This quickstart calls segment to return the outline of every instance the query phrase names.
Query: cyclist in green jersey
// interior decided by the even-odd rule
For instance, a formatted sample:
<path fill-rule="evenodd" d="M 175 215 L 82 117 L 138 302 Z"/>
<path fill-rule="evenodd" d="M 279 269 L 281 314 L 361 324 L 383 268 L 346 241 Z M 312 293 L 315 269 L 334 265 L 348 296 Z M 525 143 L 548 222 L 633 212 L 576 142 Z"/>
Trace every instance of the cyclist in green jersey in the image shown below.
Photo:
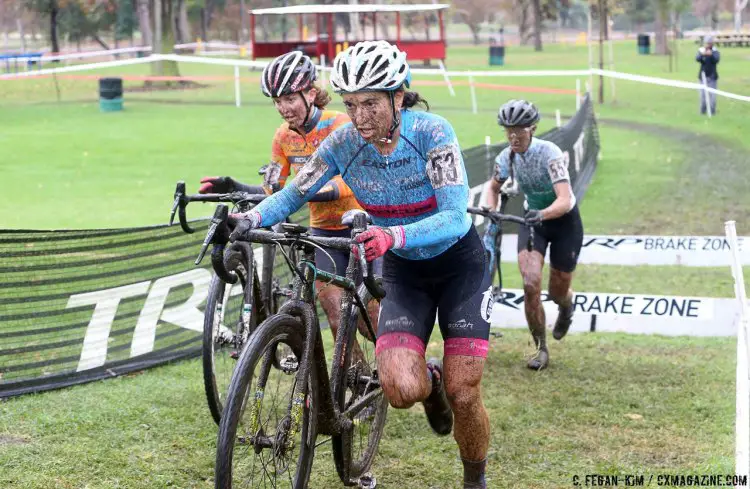
<path fill-rule="evenodd" d="M 541 300 L 542 272 L 545 256 L 549 245 L 550 257 L 549 296 L 558 306 L 558 314 L 552 336 L 559 341 L 565 336 L 572 322 L 574 309 L 571 285 L 583 240 L 583 227 L 563 152 L 554 143 L 533 137 L 540 117 L 538 110 L 533 104 L 523 100 L 510 100 L 499 109 L 498 124 L 504 128 L 510 144 L 497 157 L 494 175 L 491 181 L 489 204 L 492 209 L 497 208 L 498 194 L 505 185 L 511 185 L 514 179 L 525 195 L 526 222 L 535 226 L 533 249 L 530 253 L 525 246 L 529 236 L 529 228 L 521 227 L 518 238 L 518 264 L 523 279 L 525 311 L 528 326 L 537 348 L 536 354 L 529 360 L 527 366 L 535 370 L 546 368 L 550 360 L 546 340 L 546 319 Z"/>

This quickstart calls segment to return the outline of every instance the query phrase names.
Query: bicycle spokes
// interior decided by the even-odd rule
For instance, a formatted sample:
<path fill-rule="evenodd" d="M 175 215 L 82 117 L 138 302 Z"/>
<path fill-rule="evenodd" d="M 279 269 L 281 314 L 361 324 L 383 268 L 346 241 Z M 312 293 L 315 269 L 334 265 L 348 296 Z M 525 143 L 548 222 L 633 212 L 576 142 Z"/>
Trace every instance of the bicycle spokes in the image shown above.
<path fill-rule="evenodd" d="M 310 399 L 298 384 L 296 374 L 300 363 L 288 345 L 280 342 L 268 346 L 262 358 L 254 367 L 252 379 L 247 391 L 246 403 L 237 434 L 232 465 L 233 487 L 252 488 L 279 487 L 293 487 L 301 447 L 305 434 L 306 416 L 310 406 Z M 279 361 L 275 361 L 280 351 L 289 352 Z M 284 367 L 280 369 L 273 365 L 278 362 Z"/>

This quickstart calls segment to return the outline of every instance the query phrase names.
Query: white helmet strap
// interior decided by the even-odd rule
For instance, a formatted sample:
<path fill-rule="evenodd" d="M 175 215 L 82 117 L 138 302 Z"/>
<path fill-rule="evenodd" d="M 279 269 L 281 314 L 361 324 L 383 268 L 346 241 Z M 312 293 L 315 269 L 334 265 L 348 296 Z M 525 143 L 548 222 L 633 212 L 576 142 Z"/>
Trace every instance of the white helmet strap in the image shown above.
<path fill-rule="evenodd" d="M 392 91 L 387 91 L 392 109 L 392 122 L 386 137 L 379 140 L 388 144 L 392 143 L 392 139 L 394 134 L 396 130 L 400 124 L 400 116 L 399 118 L 400 110 L 398 112 L 395 107 L 394 92 Z"/>

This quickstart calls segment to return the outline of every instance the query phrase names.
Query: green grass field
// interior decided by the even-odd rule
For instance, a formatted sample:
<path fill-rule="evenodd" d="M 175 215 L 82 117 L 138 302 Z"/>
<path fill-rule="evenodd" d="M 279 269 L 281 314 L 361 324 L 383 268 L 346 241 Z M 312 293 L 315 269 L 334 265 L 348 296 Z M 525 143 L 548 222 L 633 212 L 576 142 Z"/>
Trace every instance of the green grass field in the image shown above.
<path fill-rule="evenodd" d="M 512 329 L 493 341 L 482 389 L 492 424 L 489 477 L 491 488 L 571 488 L 574 474 L 734 473 L 734 338 L 696 338 L 579 333 L 551 346 L 552 368 L 537 374 L 525 370 L 525 356 L 532 353 L 527 332 Z M 128 92 L 123 113 L 99 113 L 96 81 L 59 77 L 59 104 L 53 78 L 0 81 L 0 142 L 4 197 L 0 203 L 0 229 L 50 229 L 142 226 L 167 222 L 175 181 L 184 179 L 192 192 L 203 175 L 232 175 L 251 184 L 270 154 L 270 141 L 280 118 L 255 85 L 258 73 L 243 71 L 242 108 L 234 108 L 233 85 L 230 78 L 206 80 L 207 88 L 161 93 Z M 0 402 L 0 488 L 93 488 L 212 487 L 216 430 L 205 403 L 199 361 L 188 361 L 116 379 Z M 692 91 L 617 81 L 615 102 L 605 79 L 606 105 L 596 105 L 603 156 L 581 209 L 587 233 L 636 234 L 723 234 L 724 220 L 737 219 L 738 235 L 749 235 L 750 139 L 745 136 L 750 104 L 719 98 L 719 115 L 710 120 L 698 114 L 698 95 Z M 457 488 L 462 471 L 453 439 L 433 437 L 419 407 L 404 411 L 391 410 L 374 469 L 382 488 Z M 530 97 L 543 108 L 542 131 L 552 127 L 556 108 L 568 117 L 575 112 L 574 95 L 524 92 L 530 88 L 574 89 L 575 78 L 488 78 L 475 81 L 521 88 L 501 90 L 477 89 L 479 114 L 472 114 L 468 87 L 457 84 L 455 98 L 443 87 L 420 84 L 417 75 L 415 86 L 430 102 L 434 111 L 450 119 L 464 148 L 483 143 L 486 134 L 496 141 L 502 136 L 494 120 L 497 107 L 507 98 Z M 731 297 L 733 283 L 729 268 L 581 266 L 575 280 L 576 290 Z M 637 55 L 635 41 L 614 45 L 617 71 L 693 81 L 697 74 L 693 43 L 682 42 L 677 72 L 668 73 L 666 58 Z M 586 47 L 557 45 L 537 54 L 525 47 L 509 50 L 504 69 L 585 69 L 588 63 Z M 723 48 L 719 89 L 746 94 L 750 50 Z M 486 69 L 487 47 L 451 47 L 447 65 L 450 70 Z M 339 487 L 328 444 L 319 448 L 311 488 Z M 231 68 L 181 64 L 182 74 L 231 77 Z M 142 65 L 97 72 L 103 75 L 146 75 L 149 68 Z M 521 286 L 516 265 L 505 264 L 506 286 Z M 212 206 L 189 206 L 189 217 L 212 214 Z M 441 352 L 439 335 L 434 335 L 431 350 Z M 343 109 L 335 95 L 333 109 Z"/>

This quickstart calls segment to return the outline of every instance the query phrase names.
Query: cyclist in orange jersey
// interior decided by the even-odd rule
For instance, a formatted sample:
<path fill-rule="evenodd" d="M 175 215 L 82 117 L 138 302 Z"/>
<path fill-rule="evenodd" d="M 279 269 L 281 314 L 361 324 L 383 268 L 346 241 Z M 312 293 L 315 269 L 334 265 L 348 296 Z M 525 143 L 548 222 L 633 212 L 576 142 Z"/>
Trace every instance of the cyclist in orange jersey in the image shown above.
<path fill-rule="evenodd" d="M 264 95 L 273 98 L 274 105 L 284 121 L 277 129 L 272 142 L 271 161 L 266 170 L 262 190 L 270 194 L 283 188 L 292 169 L 297 173 L 303 167 L 322 141 L 337 128 L 350 122 L 349 117 L 345 114 L 325 108 L 331 99 L 328 93 L 316 82 L 317 74 L 311 59 L 299 51 L 293 51 L 275 59 L 265 67 L 261 77 L 261 88 Z M 311 234 L 319 236 L 350 237 L 350 230 L 340 222 L 344 213 L 352 209 L 362 209 L 347 185 L 338 174 L 328 182 L 309 202 Z M 335 338 L 340 321 L 341 289 L 321 281 L 317 281 L 318 298 L 325 312 Z M 315 251 L 316 266 L 321 270 L 344 275 L 350 257 L 347 252 L 326 248 L 325 252 L 319 249 Z M 221 193 L 242 190 L 252 192 L 261 191 L 258 187 L 243 184 L 229 177 L 203 177 L 199 193 Z M 377 324 L 377 303 L 373 302 L 369 309 L 373 324 Z M 380 275 L 380 261 L 374 266 L 375 274 Z"/>

